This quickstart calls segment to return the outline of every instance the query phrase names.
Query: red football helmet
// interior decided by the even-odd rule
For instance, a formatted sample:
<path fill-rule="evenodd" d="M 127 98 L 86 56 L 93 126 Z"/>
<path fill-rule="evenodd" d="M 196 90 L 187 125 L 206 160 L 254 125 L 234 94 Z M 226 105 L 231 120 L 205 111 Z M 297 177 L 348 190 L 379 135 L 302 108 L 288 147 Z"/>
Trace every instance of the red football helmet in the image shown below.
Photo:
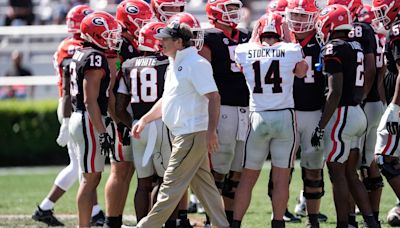
<path fill-rule="evenodd" d="M 151 0 L 151 6 L 155 15 L 158 19 L 158 20 L 162 22 L 166 22 L 170 17 L 179 12 L 184 12 L 186 4 L 186 0 Z M 164 7 L 179 7 L 179 11 L 177 11 L 169 9 L 165 9 Z"/>
<path fill-rule="evenodd" d="M 108 13 L 103 11 L 98 11 L 89 15 L 82 20 L 81 25 L 81 37 L 85 40 L 96 45 L 97 46 L 103 49 L 120 50 L 122 42 L 121 35 L 121 27 L 118 22 L 114 18 L 114 17 Z"/>
<path fill-rule="evenodd" d="M 386 29 L 390 29 L 391 24 L 394 22 L 399 20 L 399 16 L 398 15 L 400 11 L 400 1 L 398 0 L 373 0 L 372 3 L 372 10 L 375 15 L 376 19 L 373 21 L 377 24 L 382 23 L 382 24 Z"/>
<path fill-rule="evenodd" d="M 317 40 L 322 46 L 329 40 L 331 35 L 334 31 L 341 30 L 349 30 L 349 31 L 353 28 L 352 23 L 352 18 L 349 10 L 344 5 L 335 4 L 326 7 L 321 11 L 315 25 L 317 32 L 316 36 Z"/>
<path fill-rule="evenodd" d="M 120 3 L 117 8 L 116 13 L 116 18 L 122 26 L 126 28 L 128 32 L 136 37 L 138 37 L 140 29 L 154 17 L 153 13 L 149 4 L 142 0 L 125 0 Z"/>
<path fill-rule="evenodd" d="M 363 6 L 362 0 L 327 0 L 327 6 L 331 5 L 336 4 L 342 5 L 347 7 L 350 12 L 353 19 L 354 21 L 357 17 L 357 16 L 362 8 Z"/>
<path fill-rule="evenodd" d="M 161 22 L 150 22 L 140 29 L 138 41 L 139 43 L 138 49 L 141 51 L 157 52 L 161 52 L 162 48 L 160 40 L 155 38 L 154 35 L 160 32 L 161 29 L 166 27 L 166 24 Z"/>
<path fill-rule="evenodd" d="M 239 23 L 241 18 L 241 14 L 242 2 L 239 0 L 208 0 L 207 4 L 206 5 L 206 11 L 208 19 L 212 25 L 216 22 L 235 28 L 238 24 Z M 235 5 L 239 8 L 235 9 L 232 9 L 231 10 L 230 5 Z"/>
<path fill-rule="evenodd" d="M 175 21 L 179 23 L 184 23 L 188 25 L 191 29 L 194 36 L 191 40 L 194 42 L 195 46 L 198 50 L 201 50 L 203 46 L 204 42 L 204 32 L 201 28 L 200 23 L 192 14 L 183 12 L 177 14 L 173 16 L 169 19 L 169 22 Z"/>
<path fill-rule="evenodd" d="M 285 17 L 285 10 L 288 5 L 288 1 L 286 0 L 272 0 L 267 7 L 266 12 L 267 13 L 271 12 L 279 14 L 283 17 Z"/>
<path fill-rule="evenodd" d="M 69 33 L 80 33 L 80 26 L 81 22 L 85 16 L 93 12 L 93 11 L 89 6 L 85 5 L 78 5 L 70 9 L 66 17 L 67 28 Z"/>
<path fill-rule="evenodd" d="M 372 6 L 368 4 L 363 4 L 363 8 L 360 11 L 359 16 L 358 14 L 358 19 L 360 22 L 364 22 L 370 24 L 371 24 L 374 19 L 375 19 L 375 16 L 372 10 Z"/>
<path fill-rule="evenodd" d="M 282 26 L 283 22 L 283 18 L 281 15 L 274 13 L 266 13 L 258 20 L 253 30 L 253 32 L 251 40 L 254 42 L 261 43 L 261 39 L 265 33 L 273 33 L 277 34 L 282 40 L 283 36 L 283 30 Z"/>
<path fill-rule="evenodd" d="M 314 30 L 314 24 L 320 10 L 320 6 L 316 5 L 318 1 L 312 0 L 289 0 L 286 9 L 286 16 L 289 30 L 296 33 L 302 33 Z"/>

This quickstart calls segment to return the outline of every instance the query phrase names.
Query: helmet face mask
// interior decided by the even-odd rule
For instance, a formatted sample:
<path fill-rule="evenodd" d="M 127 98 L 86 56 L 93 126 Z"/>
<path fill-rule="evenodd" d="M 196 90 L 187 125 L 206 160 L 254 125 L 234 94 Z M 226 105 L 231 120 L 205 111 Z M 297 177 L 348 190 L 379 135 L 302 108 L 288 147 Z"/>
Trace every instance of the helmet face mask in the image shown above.
<path fill-rule="evenodd" d="M 387 12 L 389 10 L 389 6 L 387 5 L 382 5 L 378 7 L 374 7 L 373 10 L 372 10 L 375 16 L 375 19 L 373 20 L 374 24 L 382 24 L 385 28 L 389 29 L 390 26 L 392 22 L 392 20 L 388 17 Z"/>
<path fill-rule="evenodd" d="M 286 12 L 286 22 L 287 20 L 289 30 L 296 33 L 303 33 L 308 32 L 314 30 L 315 26 L 315 21 L 318 15 L 318 12 L 302 12 L 299 10 L 293 9 L 295 10 L 287 9 Z"/>
<path fill-rule="evenodd" d="M 122 31 L 121 27 L 119 26 L 117 29 L 105 31 L 102 33 L 102 37 L 106 40 L 108 48 L 111 50 L 115 50 L 118 51 L 121 49 L 122 43 L 121 33 Z"/>
<path fill-rule="evenodd" d="M 206 10 L 208 18 L 211 24 L 214 24 L 215 22 L 235 28 L 240 22 L 241 20 L 241 14 L 242 2 L 238 0 L 209 0 L 206 6 Z"/>
<path fill-rule="evenodd" d="M 184 12 L 186 4 L 186 0 L 151 0 L 151 5 L 155 14 L 159 21 L 164 22 L 168 21 L 169 18 L 176 14 L 180 12 Z M 179 10 L 177 11 L 175 10 L 178 6 Z"/>

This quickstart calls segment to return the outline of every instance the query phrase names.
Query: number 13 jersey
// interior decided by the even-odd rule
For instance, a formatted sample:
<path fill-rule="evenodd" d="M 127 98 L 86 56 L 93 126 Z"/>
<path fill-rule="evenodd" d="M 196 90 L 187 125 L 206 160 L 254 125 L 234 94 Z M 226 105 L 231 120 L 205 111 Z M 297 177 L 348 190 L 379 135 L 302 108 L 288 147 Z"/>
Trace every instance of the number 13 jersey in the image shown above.
<path fill-rule="evenodd" d="M 303 59 L 301 46 L 298 44 L 279 42 L 271 46 L 264 46 L 254 43 L 242 44 L 238 46 L 235 52 L 235 60 L 240 65 L 245 76 L 246 81 L 250 94 L 250 111 L 258 111 L 279 110 L 283 109 L 294 108 L 293 91 L 294 75 L 293 71 L 297 63 Z"/>

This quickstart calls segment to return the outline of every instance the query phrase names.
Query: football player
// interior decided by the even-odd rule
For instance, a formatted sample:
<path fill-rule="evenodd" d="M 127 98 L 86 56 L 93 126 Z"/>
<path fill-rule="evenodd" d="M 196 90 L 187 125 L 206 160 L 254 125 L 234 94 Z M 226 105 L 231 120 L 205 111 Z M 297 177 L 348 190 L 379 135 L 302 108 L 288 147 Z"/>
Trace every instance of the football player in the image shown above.
<path fill-rule="evenodd" d="M 389 98 L 392 93 L 393 95 L 391 101 L 384 113 L 380 121 L 378 128 L 377 141 L 375 149 L 375 158 L 381 171 L 394 191 L 398 198 L 400 198 L 400 161 L 399 163 L 400 150 L 398 145 L 400 132 L 399 134 L 400 88 L 400 79 L 399 75 L 400 63 L 400 19 L 399 15 L 400 9 L 400 2 L 393 0 L 386 0 L 380 1 L 372 0 L 372 10 L 375 15 L 374 25 L 382 24 L 389 32 L 387 36 L 385 47 L 385 56 L 387 60 L 387 72 L 384 78 L 389 78 L 393 84 L 389 84 L 389 88 L 394 88 L 394 95 L 392 90 L 388 92 Z"/>
<path fill-rule="evenodd" d="M 72 35 L 62 41 L 54 55 L 54 63 L 56 74 L 59 78 L 59 96 L 60 96 L 58 108 L 57 110 L 58 118 L 61 124 L 59 135 L 56 142 L 62 147 L 67 146 L 70 160 L 70 164 L 59 173 L 55 180 L 53 187 L 46 198 L 41 203 L 35 211 L 31 218 L 37 221 L 41 221 L 51 226 L 62 225 L 57 218 L 53 216 L 53 211 L 54 205 L 75 182 L 78 178 L 79 174 L 79 169 L 78 160 L 75 147 L 69 137 L 68 126 L 71 113 L 71 100 L 69 88 L 70 83 L 69 64 L 76 49 L 81 49 L 83 41 L 80 35 L 80 24 L 85 16 L 93 12 L 89 6 L 83 5 L 78 5 L 70 9 L 66 17 L 68 33 Z M 104 221 L 104 214 L 97 202 L 97 195 L 95 196 L 92 212 L 92 225 L 103 225 Z"/>
<path fill-rule="evenodd" d="M 184 0 L 151 0 L 151 6 L 154 13 L 159 22 L 167 22 L 169 18 L 176 14 L 176 13 L 183 12 L 185 11 L 186 1 Z"/>
<path fill-rule="evenodd" d="M 109 227 L 120 227 L 122 223 L 122 217 L 127 195 L 129 190 L 129 186 L 134 170 L 133 157 L 132 148 L 130 144 L 130 124 L 126 125 L 119 118 L 119 110 L 115 112 L 116 117 L 113 122 L 118 123 L 114 127 L 117 131 L 116 138 L 115 157 L 110 157 L 111 163 L 111 172 L 105 187 L 107 213 L 106 222 Z M 120 51 L 118 53 L 118 62 L 122 63 L 128 59 L 139 56 L 138 43 L 139 30 L 154 17 L 150 5 L 141 0 L 126 0 L 117 5 L 116 15 L 116 19 L 122 27 L 122 43 Z M 118 68 L 115 83 L 113 78 L 110 84 L 113 89 L 111 97 L 115 96 L 119 82 L 118 82 L 122 76 L 122 72 Z M 119 192 L 114 190 L 119 188 Z M 127 109 L 131 112 L 130 108 Z"/>
<path fill-rule="evenodd" d="M 250 203 L 252 190 L 257 180 L 264 162 L 270 152 L 272 163 L 272 177 L 274 185 L 272 192 L 272 202 L 273 214 L 272 227 L 285 227 L 284 215 L 286 210 L 289 194 L 289 179 L 296 152 L 296 136 L 297 132 L 296 115 L 294 111 L 293 89 L 294 77 L 305 77 L 308 67 L 303 57 L 300 45 L 282 42 L 282 16 L 272 13 L 263 16 L 255 27 L 257 43 L 240 44 L 235 51 L 235 58 L 244 73 L 250 93 L 250 127 L 246 142 L 244 155 L 243 168 L 237 191 L 234 206 L 234 220 L 231 227 L 240 227 L 241 221 Z"/>
<path fill-rule="evenodd" d="M 364 95 L 364 57 L 363 50 L 360 43 L 349 38 L 349 33 L 353 29 L 350 11 L 343 5 L 334 4 L 326 7 L 321 12 L 316 22 L 317 36 L 318 41 L 324 46 L 322 51 L 324 63 L 324 72 L 327 76 L 328 84 L 329 89 L 322 115 L 312 135 L 311 144 L 315 147 L 319 147 L 324 137 L 324 149 L 328 168 L 333 188 L 333 194 L 335 203 L 337 219 L 337 227 L 348 227 L 349 223 L 348 216 L 350 212 L 348 203 L 349 201 L 349 191 L 363 214 L 365 223 L 370 227 L 378 227 L 372 213 L 366 189 L 361 183 L 355 171 L 356 167 L 352 166 L 347 163 L 351 149 L 358 147 L 358 143 L 361 136 L 365 133 L 367 125 L 366 117 L 360 105 Z"/>
<path fill-rule="evenodd" d="M 297 126 L 299 137 L 298 143 L 301 148 L 301 162 L 303 185 L 303 191 L 299 201 L 306 203 L 306 207 L 296 206 L 295 213 L 305 217 L 305 208 L 307 212 L 308 219 L 307 224 L 311 227 L 319 227 L 319 217 L 320 201 L 324 193 L 323 167 L 324 163 L 322 148 L 316 148 L 312 146 L 310 141 L 315 125 L 317 125 L 321 115 L 321 110 L 324 104 L 325 78 L 322 73 L 320 52 L 321 48 L 315 37 L 316 31 L 314 25 L 319 13 L 320 9 L 316 1 L 310 0 L 300 1 L 302 0 L 289 0 L 286 10 L 286 19 L 289 29 L 294 35 L 294 42 L 299 43 L 301 46 L 309 67 L 305 78 L 295 78 L 293 92 L 297 121 Z M 301 200 L 304 196 L 305 200 Z"/>
<path fill-rule="evenodd" d="M 101 178 L 101 174 L 104 169 L 105 157 L 114 154 L 114 142 L 111 136 L 111 120 L 107 115 L 110 78 L 110 71 L 105 53 L 108 50 L 119 50 L 122 44 L 121 35 L 121 28 L 117 21 L 109 14 L 105 12 L 99 11 L 86 16 L 81 23 L 81 37 L 84 39 L 83 48 L 76 51 L 70 64 L 72 102 L 74 109 L 70 119 L 69 130 L 72 139 L 76 145 L 78 150 L 79 165 L 82 173 L 82 179 L 77 196 L 77 202 L 80 227 L 86 227 L 90 226 L 90 217 L 92 209 L 94 195 Z"/>
<path fill-rule="evenodd" d="M 206 5 L 206 11 L 208 19 L 214 28 L 205 30 L 204 41 L 204 45 L 199 53 L 209 61 L 213 68 L 213 75 L 221 97 L 221 105 L 219 122 L 218 127 L 218 134 L 220 148 L 218 152 L 211 155 L 211 166 L 216 185 L 224 198 L 225 210 L 228 221 L 231 223 L 233 219 L 233 202 L 235 195 L 235 191 L 239 183 L 241 168 L 241 164 L 244 148 L 244 143 L 248 126 L 248 116 L 249 94 L 244 77 L 234 60 L 234 52 L 238 44 L 245 43 L 249 40 L 249 32 L 241 29 L 236 29 L 237 25 L 240 21 L 240 10 L 243 4 L 238 0 L 209 0 Z"/>

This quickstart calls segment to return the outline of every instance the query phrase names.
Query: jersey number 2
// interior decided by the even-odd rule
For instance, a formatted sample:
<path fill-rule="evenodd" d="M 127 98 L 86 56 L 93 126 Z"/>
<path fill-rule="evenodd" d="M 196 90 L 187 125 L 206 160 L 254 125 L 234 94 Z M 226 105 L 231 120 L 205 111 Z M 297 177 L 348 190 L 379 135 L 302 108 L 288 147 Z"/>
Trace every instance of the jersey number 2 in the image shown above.
<path fill-rule="evenodd" d="M 152 102 L 156 101 L 157 97 L 157 70 L 153 68 L 144 68 L 139 71 L 138 73 L 138 69 L 134 69 L 130 72 L 131 82 L 131 92 L 132 96 L 131 99 L 131 103 L 138 103 L 141 101 L 140 100 L 144 102 Z M 139 95 L 140 92 L 140 97 Z"/>
<path fill-rule="evenodd" d="M 282 79 L 280 76 L 279 64 L 279 60 L 272 60 L 272 61 L 266 74 L 264 79 L 264 83 L 267 84 L 273 84 L 272 91 L 274 93 L 281 93 L 282 91 L 281 82 L 282 84 Z M 261 83 L 261 78 L 260 61 L 257 61 L 253 63 L 254 74 L 255 78 L 255 86 L 253 90 L 253 93 L 263 93 L 263 89 Z"/>

